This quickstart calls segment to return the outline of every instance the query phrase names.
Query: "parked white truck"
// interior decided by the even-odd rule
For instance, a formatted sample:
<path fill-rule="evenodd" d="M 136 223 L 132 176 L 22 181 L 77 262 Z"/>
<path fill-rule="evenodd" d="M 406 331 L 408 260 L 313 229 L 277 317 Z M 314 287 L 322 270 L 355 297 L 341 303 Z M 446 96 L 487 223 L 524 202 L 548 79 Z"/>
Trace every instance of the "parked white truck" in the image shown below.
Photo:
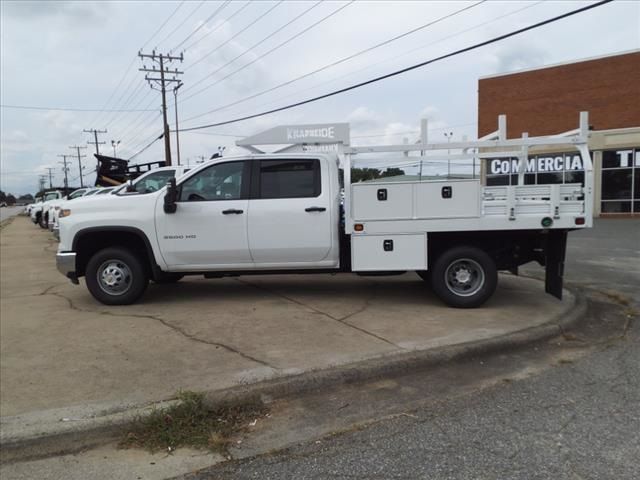
<path fill-rule="evenodd" d="M 47 223 L 46 214 L 51 203 L 63 198 L 63 193 L 57 190 L 53 191 L 49 191 L 44 193 L 40 200 L 31 207 L 30 213 L 30 217 L 33 222 L 39 225 L 43 228 L 47 229 Z"/>
<path fill-rule="evenodd" d="M 343 201 L 338 156 L 318 153 L 262 154 L 222 158 L 205 163 L 155 192 L 131 194 L 117 193 L 107 200 L 92 198 L 60 211 L 60 242 L 57 258 L 58 269 L 75 283 L 84 275 L 90 293 L 104 304 L 130 304 L 141 297 L 150 278 L 157 282 L 174 282 L 186 275 L 203 275 L 208 278 L 254 274 L 354 272 L 360 274 L 398 273 L 413 270 L 430 283 L 438 297 L 453 307 L 475 307 L 484 303 L 496 289 L 498 269 L 515 271 L 522 264 L 535 260 L 546 266 L 546 291 L 560 298 L 567 232 L 592 226 L 593 173 L 587 142 L 587 114 L 581 116 L 581 127 L 570 136 L 506 138 L 504 121 L 493 139 L 428 145 L 424 131 L 421 144 L 346 148 L 343 161 L 344 195 Z M 391 153 L 416 162 L 467 158 L 476 165 L 489 158 L 519 159 L 520 170 L 518 185 L 483 186 L 479 178 L 430 180 L 419 179 L 351 183 L 351 166 L 355 155 Z M 564 145 L 581 155 L 585 170 L 584 184 L 524 185 L 523 177 L 530 147 Z M 407 157 L 415 151 L 420 157 Z"/>

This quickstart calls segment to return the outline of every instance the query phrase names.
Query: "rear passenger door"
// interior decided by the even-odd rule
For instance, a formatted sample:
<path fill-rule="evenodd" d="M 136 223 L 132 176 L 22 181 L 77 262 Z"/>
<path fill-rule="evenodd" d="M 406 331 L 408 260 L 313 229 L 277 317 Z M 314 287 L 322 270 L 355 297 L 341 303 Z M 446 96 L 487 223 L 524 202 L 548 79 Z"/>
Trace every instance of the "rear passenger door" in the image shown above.
<path fill-rule="evenodd" d="M 279 267 L 313 266 L 315 262 L 320 262 L 328 256 L 332 245 L 332 228 L 330 192 L 322 188 L 329 183 L 323 180 L 328 174 L 327 165 L 318 159 L 281 159 L 255 160 L 252 177 L 252 192 L 249 208 L 248 228 L 249 248 L 255 265 Z"/>

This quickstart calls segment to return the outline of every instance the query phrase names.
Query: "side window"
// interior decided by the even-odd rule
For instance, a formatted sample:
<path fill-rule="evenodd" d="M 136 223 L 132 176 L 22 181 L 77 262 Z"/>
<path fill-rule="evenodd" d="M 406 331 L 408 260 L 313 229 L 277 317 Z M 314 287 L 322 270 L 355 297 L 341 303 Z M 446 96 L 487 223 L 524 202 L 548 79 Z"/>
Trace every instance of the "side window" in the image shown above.
<path fill-rule="evenodd" d="M 71 194 L 70 194 L 68 198 L 69 200 L 80 197 L 81 196 L 85 193 L 85 190 L 79 190 L 75 191 Z"/>
<path fill-rule="evenodd" d="M 170 179 L 174 177 L 175 170 L 162 170 L 148 175 L 144 178 L 134 184 L 134 190 L 137 192 L 142 194 L 154 192 L 164 187 Z"/>
<path fill-rule="evenodd" d="M 181 184 L 180 201 L 205 201 L 234 200 L 246 198 L 244 184 L 247 180 L 245 177 L 245 161 L 232 162 L 222 163 L 213 165 L 199 172 Z"/>
<path fill-rule="evenodd" d="M 317 159 L 302 159 L 298 160 L 260 160 L 260 187 L 259 198 L 263 199 L 316 197 L 320 195 L 321 191 L 320 172 L 320 161 Z"/>

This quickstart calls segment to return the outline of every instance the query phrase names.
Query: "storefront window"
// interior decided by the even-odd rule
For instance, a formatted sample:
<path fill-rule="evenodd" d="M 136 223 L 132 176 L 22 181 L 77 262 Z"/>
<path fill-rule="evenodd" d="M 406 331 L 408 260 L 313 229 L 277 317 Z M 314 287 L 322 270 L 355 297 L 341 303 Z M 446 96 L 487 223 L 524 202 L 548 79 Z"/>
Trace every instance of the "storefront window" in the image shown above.
<path fill-rule="evenodd" d="M 631 213 L 631 201 L 602 201 L 602 213 Z M 635 203 L 640 203 L 639 201 Z"/>
<path fill-rule="evenodd" d="M 634 201 L 640 199 L 640 148 L 635 148 L 617 150 L 602 151 L 602 177 L 601 192 L 602 198 L 601 209 L 602 213 L 640 213 L 640 201 Z"/>

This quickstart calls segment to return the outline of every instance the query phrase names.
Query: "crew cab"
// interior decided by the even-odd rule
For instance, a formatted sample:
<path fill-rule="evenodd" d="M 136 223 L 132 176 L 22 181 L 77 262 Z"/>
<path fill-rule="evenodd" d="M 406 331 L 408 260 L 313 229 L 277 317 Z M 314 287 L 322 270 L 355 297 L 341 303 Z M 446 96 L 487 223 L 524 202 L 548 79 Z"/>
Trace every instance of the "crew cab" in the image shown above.
<path fill-rule="evenodd" d="M 571 137 L 526 137 L 507 140 L 502 132 L 496 140 L 453 143 L 346 148 L 342 164 L 335 154 L 312 153 L 264 154 L 219 158 L 199 166 L 154 192 L 116 193 L 106 203 L 97 197 L 60 211 L 60 241 L 57 259 L 58 269 L 75 283 L 84 275 L 88 289 L 97 300 L 106 304 L 130 304 L 140 298 L 150 282 L 174 282 L 186 275 L 203 275 L 207 278 L 268 273 L 325 273 L 392 274 L 414 271 L 430 284 L 437 296 L 451 307 L 480 307 L 495 292 L 499 270 L 517 271 L 518 266 L 533 260 L 547 266 L 546 291 L 561 299 L 563 265 L 568 231 L 591 227 L 592 166 L 587 144 L 586 118 L 579 135 Z M 483 186 L 480 178 L 404 178 L 351 183 L 351 165 L 356 155 L 398 153 L 404 162 L 434 162 L 426 153 L 437 151 L 442 158 L 472 156 L 474 164 L 486 158 L 512 158 L 515 150 L 524 164 L 529 146 L 564 145 L 577 150 L 585 165 L 585 184 L 524 185 L 521 177 L 517 185 Z M 455 149 L 463 150 L 463 154 L 448 153 Z M 344 199 L 341 184 L 341 172 L 344 180 Z M 419 151 L 420 157 L 406 156 Z"/>

